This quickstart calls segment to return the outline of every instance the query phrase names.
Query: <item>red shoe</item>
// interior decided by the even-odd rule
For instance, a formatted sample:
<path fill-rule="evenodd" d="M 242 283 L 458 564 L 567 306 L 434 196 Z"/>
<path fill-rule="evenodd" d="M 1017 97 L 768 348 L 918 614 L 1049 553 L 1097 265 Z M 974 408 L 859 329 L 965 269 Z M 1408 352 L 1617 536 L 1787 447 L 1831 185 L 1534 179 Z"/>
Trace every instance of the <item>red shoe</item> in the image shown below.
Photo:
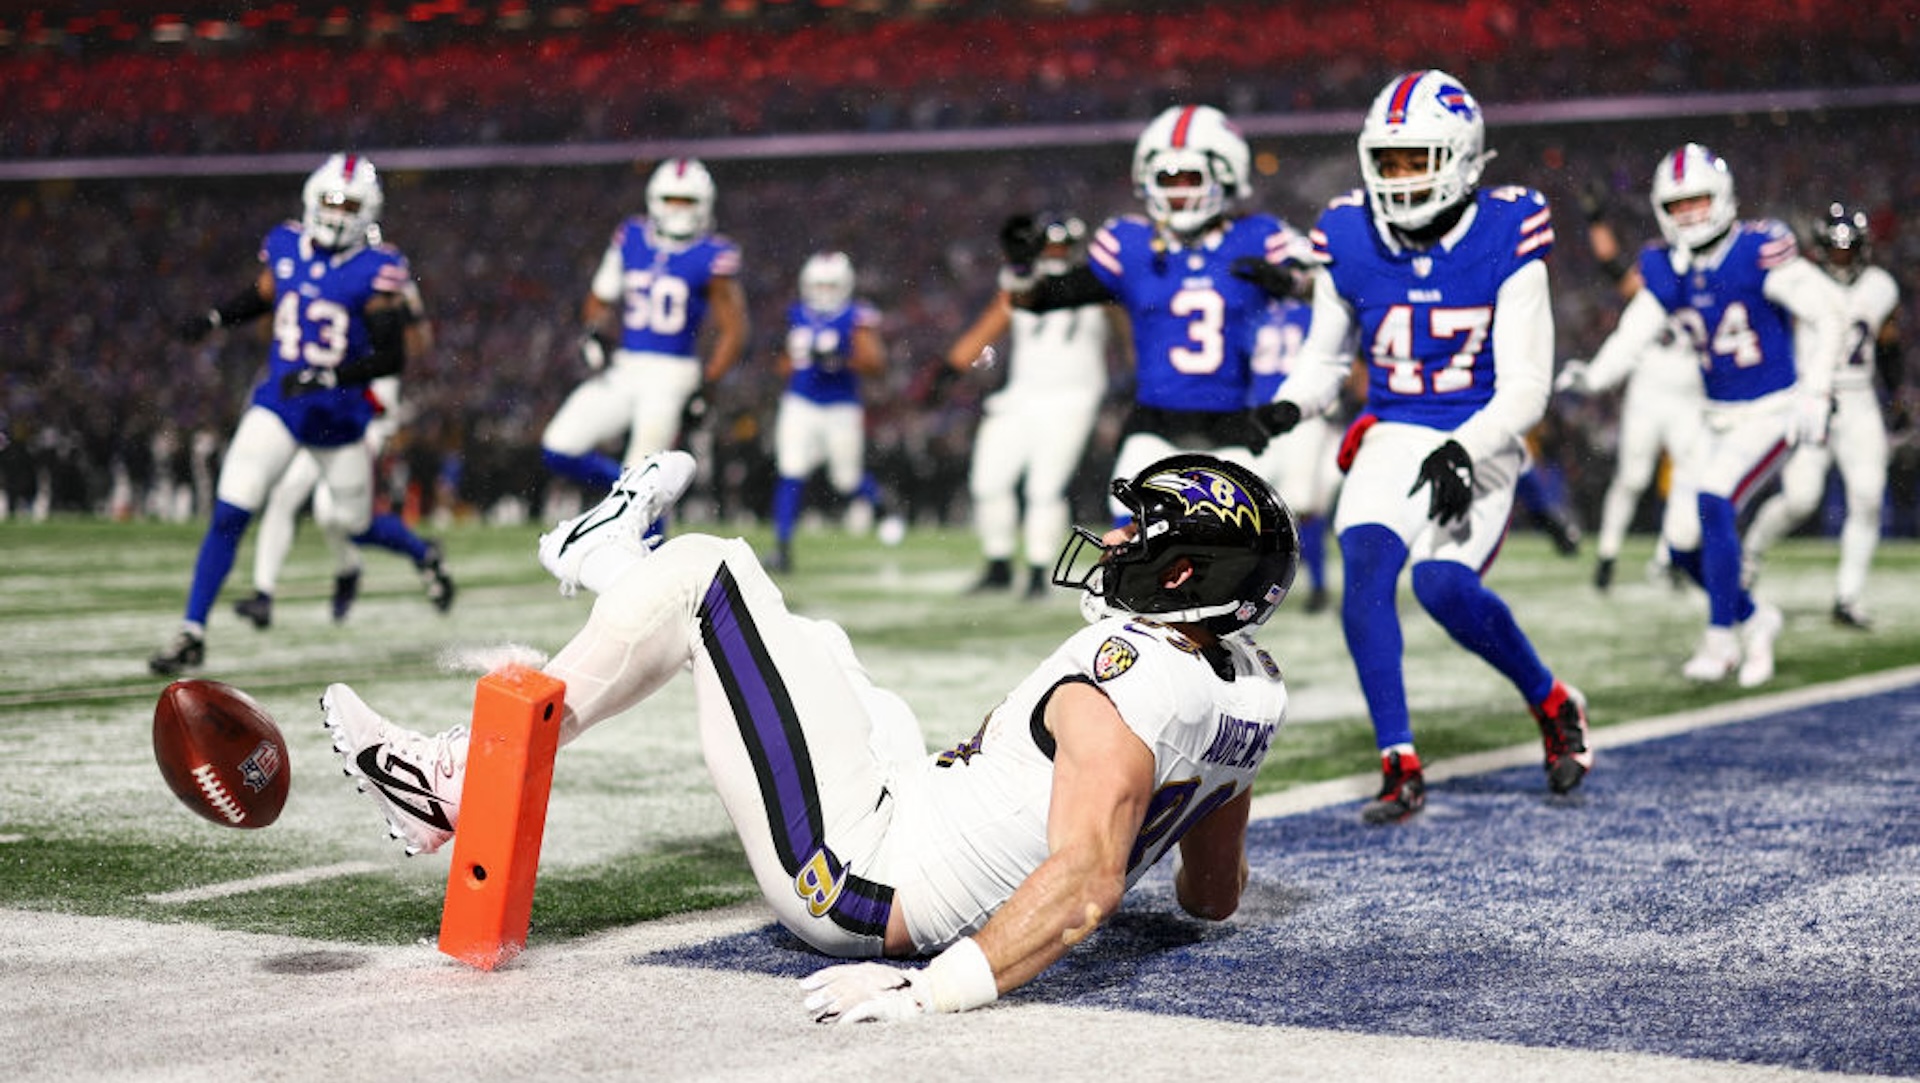
<path fill-rule="evenodd" d="M 1585 699 L 1580 691 L 1556 680 L 1548 698 L 1530 709 L 1541 731 L 1545 753 L 1545 768 L 1551 790 L 1557 794 L 1564 794 L 1576 788 L 1593 765 L 1595 755 L 1588 742 L 1588 725 Z"/>
<path fill-rule="evenodd" d="M 1417 753 L 1389 751 L 1382 756 L 1383 785 L 1380 793 L 1361 809 L 1362 820 L 1373 825 L 1402 821 L 1424 808 L 1424 777 Z"/>

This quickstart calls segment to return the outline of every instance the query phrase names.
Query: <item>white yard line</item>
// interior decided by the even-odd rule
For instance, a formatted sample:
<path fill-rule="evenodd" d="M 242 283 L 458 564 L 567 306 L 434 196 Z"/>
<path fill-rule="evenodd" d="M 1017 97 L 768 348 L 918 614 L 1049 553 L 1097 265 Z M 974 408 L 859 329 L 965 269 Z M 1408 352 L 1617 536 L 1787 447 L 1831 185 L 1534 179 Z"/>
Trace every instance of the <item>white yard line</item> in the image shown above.
<path fill-rule="evenodd" d="M 350 861 L 331 865 L 311 867 L 163 893 L 149 894 L 143 897 L 146 902 L 165 905 L 200 902 L 270 889 L 302 885 L 322 880 L 383 871 L 390 866 L 365 861 Z"/>

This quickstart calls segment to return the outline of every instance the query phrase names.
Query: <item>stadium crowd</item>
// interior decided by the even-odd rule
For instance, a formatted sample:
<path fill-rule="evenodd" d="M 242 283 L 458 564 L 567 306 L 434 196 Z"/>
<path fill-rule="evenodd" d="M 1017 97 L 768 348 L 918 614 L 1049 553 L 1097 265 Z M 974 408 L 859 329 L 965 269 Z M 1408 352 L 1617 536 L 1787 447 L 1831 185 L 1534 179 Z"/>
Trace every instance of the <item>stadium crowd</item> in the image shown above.
<path fill-rule="evenodd" d="M 1130 9 L 1019 25 L 986 16 L 971 44 L 917 22 L 805 27 L 762 40 L 746 29 L 668 35 L 646 66 L 632 62 L 635 40 L 458 41 L 337 54 L 286 44 L 192 54 L 123 50 L 98 57 L 0 53 L 0 74 L 27 93 L 5 95 L 4 156 L 275 150 L 345 141 L 371 147 L 957 125 L 1136 116 L 1177 99 L 1216 100 L 1234 113 L 1353 105 L 1409 57 L 1390 50 L 1330 50 L 1366 61 L 1276 65 L 1271 59 L 1378 31 L 1358 9 L 1311 16 L 1291 5 L 1221 5 L 1193 18 Z M 177 318 L 233 291 L 232 264 L 275 220 L 298 215 L 297 185 L 282 175 L 208 179 L 76 180 L 2 185 L 0 323 L 9 329 L 0 392 L 0 466 L 10 507 L 184 514 L 175 489 L 203 473 L 257 376 L 261 342 L 246 330 L 184 347 L 169 334 Z M 716 412 L 699 436 L 717 467 L 709 499 L 717 515 L 764 515 L 772 482 L 767 436 L 779 387 L 769 357 L 802 260 L 821 248 L 852 253 L 862 295 L 882 310 L 891 363 L 868 408 L 874 466 L 920 519 L 960 520 L 971 431 L 993 374 L 955 376 L 940 357 L 994 287 L 996 226 L 1009 212 L 1064 208 L 1091 220 L 1134 210 L 1124 145 L 1085 148 L 799 160 L 714 160 L 720 228 L 741 244 L 754 337 L 746 359 L 716 392 Z M 537 512 L 550 488 L 536 449 L 541 428 L 581 373 L 574 351 L 586 281 L 614 223 L 638 211 L 650 161 L 629 166 L 388 172 L 385 231 L 411 255 L 438 336 L 435 351 L 405 376 L 410 419 L 386 472 L 396 499 L 411 486 L 429 511 Z M 1602 177 L 1629 245 L 1656 236 L 1645 198 L 1647 172 L 1663 149 L 1697 138 L 1736 164 L 1743 213 L 1803 221 L 1839 197 L 1873 212 L 1878 261 L 1901 278 L 1908 327 L 1919 326 L 1920 125 L 1907 110 L 1858 110 L 1494 129 L 1501 154 L 1487 178 L 1537 186 L 1554 201 L 1561 228 L 1554 263 L 1560 356 L 1587 357 L 1608 329 L 1619 302 L 1580 239 L 1579 193 Z M 1678 47 L 1589 46 L 1569 36 L 1584 8 L 1403 0 L 1400 17 L 1446 17 L 1458 63 L 1488 102 L 1749 85 L 1875 84 L 1911 76 L 1903 19 L 1872 35 L 1853 20 L 1810 38 L 1797 10 L 1743 22 L 1734 4 L 1709 2 L 1675 15 L 1752 45 L 1770 64 L 1734 65 Z M 1270 159 L 1250 204 L 1307 226 L 1326 198 L 1358 182 L 1349 135 L 1255 141 Z M 1588 521 L 1608 476 L 1614 400 L 1559 401 L 1541 449 Z M 1906 435 L 1894 465 L 1892 529 L 1916 531 L 1920 452 Z M 283 94 L 285 71 L 332 60 L 358 65 L 309 94 Z M 1091 457 L 1110 456 L 1130 384 L 1120 368 Z M 1097 516 L 1101 471 L 1084 470 L 1075 506 Z M 916 100 L 940 102 L 939 116 L 914 118 Z M 356 108 L 391 96 L 409 108 Z M 346 86 L 360 99 L 328 104 Z"/>

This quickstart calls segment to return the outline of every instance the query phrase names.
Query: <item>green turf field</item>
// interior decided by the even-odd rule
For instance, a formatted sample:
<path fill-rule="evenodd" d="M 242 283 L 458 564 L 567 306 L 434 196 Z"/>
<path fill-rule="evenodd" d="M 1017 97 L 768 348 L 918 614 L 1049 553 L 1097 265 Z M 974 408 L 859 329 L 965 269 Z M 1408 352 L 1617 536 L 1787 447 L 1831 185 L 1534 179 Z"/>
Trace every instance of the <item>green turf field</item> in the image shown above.
<path fill-rule="evenodd" d="M 396 721 L 430 732 L 467 719 L 477 664 L 502 646 L 555 652 L 585 618 L 587 599 L 563 599 L 532 557 L 536 528 L 453 527 L 442 534 L 461 593 L 449 616 L 431 610 L 405 560 L 369 552 L 362 598 L 347 624 L 334 625 L 326 612 L 332 569 L 316 535 L 306 528 L 283 579 L 273 629 L 258 633 L 227 608 L 251 591 L 246 546 L 209 629 L 207 675 L 253 692 L 279 720 L 290 744 L 293 790 L 279 823 L 258 832 L 219 828 L 186 811 L 163 784 L 151 758 L 151 708 L 164 681 L 147 674 L 145 660 L 177 622 L 202 527 L 62 520 L 0 523 L 0 608 L 5 614 L 0 688 L 0 905 L 195 923 L 334 939 L 399 944 L 435 934 L 447 857 L 403 858 L 367 800 L 341 776 L 318 720 L 316 698 L 327 682 L 345 681 Z M 695 747 L 691 692 L 683 681 L 560 753 L 534 910 L 535 937 L 566 937 L 752 897 L 753 887 Z M 972 537 L 960 531 L 917 531 L 898 549 L 824 529 L 800 536 L 797 572 L 783 581 L 793 609 L 842 622 L 875 677 L 914 704 L 935 747 L 969 736 L 1002 691 L 1081 620 L 1065 592 L 1043 603 L 963 594 L 979 570 Z M 1746 695 L 1735 687 L 1692 688 L 1677 675 L 1704 622 L 1704 598 L 1640 576 L 1652 539 L 1632 539 L 1611 595 L 1592 590 L 1590 558 L 1560 559 L 1538 534 L 1511 538 L 1491 577 L 1556 672 L 1587 691 L 1597 727 Z M 1872 578 L 1873 633 L 1830 625 L 1833 543 L 1798 538 L 1772 556 L 1760 591 L 1788 612 L 1773 691 L 1920 661 L 1920 546 L 1904 540 L 1883 545 Z M 1373 770 L 1373 746 L 1335 613 L 1305 614 L 1302 591 L 1259 636 L 1285 668 L 1295 704 L 1261 779 L 1265 790 Z M 1532 723 L 1509 685 L 1445 638 L 1403 592 L 1410 701 L 1423 756 L 1430 761 L 1532 739 Z M 178 902 L 165 896 L 250 877 L 332 870 L 306 882 Z"/>

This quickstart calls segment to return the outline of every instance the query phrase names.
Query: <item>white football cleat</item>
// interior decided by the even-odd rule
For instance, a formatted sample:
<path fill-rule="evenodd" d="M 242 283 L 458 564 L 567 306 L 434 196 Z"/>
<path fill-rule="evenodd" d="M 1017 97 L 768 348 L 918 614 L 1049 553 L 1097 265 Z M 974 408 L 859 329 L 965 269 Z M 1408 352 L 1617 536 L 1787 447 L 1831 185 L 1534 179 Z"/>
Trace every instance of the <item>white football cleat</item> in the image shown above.
<path fill-rule="evenodd" d="M 1784 615 L 1777 606 L 1767 603 L 1758 603 L 1754 611 L 1739 629 L 1746 659 L 1737 672 L 1740 687 L 1751 688 L 1770 682 L 1775 672 L 1774 643 L 1784 624 Z"/>
<path fill-rule="evenodd" d="M 582 585 L 598 594 L 609 586 L 634 562 L 644 557 L 657 542 L 644 536 L 649 526 L 667 512 L 690 485 L 696 471 L 696 460 L 685 452 L 669 450 L 655 454 L 625 470 L 604 500 L 580 515 L 563 521 L 539 539 L 538 554 L 542 565 L 560 581 L 560 593 L 571 597 Z"/>
<path fill-rule="evenodd" d="M 1716 683 L 1731 677 L 1741 664 L 1741 652 L 1739 640 L 1732 628 L 1709 627 L 1694 655 L 1685 663 L 1682 673 L 1686 679 L 1701 683 Z"/>
<path fill-rule="evenodd" d="M 321 696 L 324 726 L 330 731 L 333 747 L 343 760 L 343 772 L 354 781 L 357 789 L 375 798 L 392 837 L 402 841 L 409 856 L 437 851 L 453 837 L 458 818 L 468 740 L 467 726 L 461 725 L 432 737 L 396 726 L 365 704 L 351 688 L 343 684 L 332 684 Z"/>

